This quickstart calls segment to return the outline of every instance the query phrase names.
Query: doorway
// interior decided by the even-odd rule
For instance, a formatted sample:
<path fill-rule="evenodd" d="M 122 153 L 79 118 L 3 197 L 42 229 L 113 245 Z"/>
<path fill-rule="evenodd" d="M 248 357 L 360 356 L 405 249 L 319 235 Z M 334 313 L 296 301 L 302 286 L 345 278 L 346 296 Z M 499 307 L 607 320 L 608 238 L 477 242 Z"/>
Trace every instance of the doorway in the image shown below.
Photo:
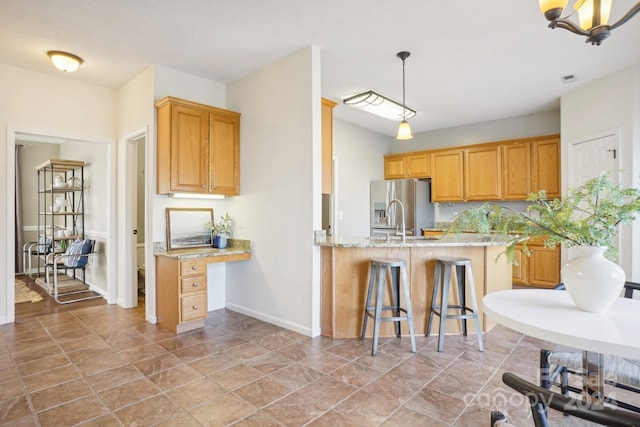
<path fill-rule="evenodd" d="M 83 140 L 62 136 L 48 135 L 9 128 L 7 138 L 7 155 L 14 160 L 10 165 L 7 177 L 7 189 L 6 216 L 11 230 L 17 230 L 7 234 L 7 247 L 10 252 L 7 257 L 7 283 L 13 282 L 17 274 L 24 273 L 23 256 L 23 242 L 38 241 L 37 182 L 36 166 L 50 159 L 68 158 L 84 161 L 90 168 L 90 177 L 86 194 L 86 210 L 91 213 L 90 222 L 86 224 L 85 234 L 98 242 L 99 248 L 104 254 L 99 261 L 92 265 L 92 279 L 98 292 L 103 294 L 108 303 L 115 303 L 114 275 L 110 274 L 114 250 L 107 242 L 115 240 L 115 214 L 111 215 L 106 206 L 115 205 L 115 173 L 110 169 L 115 168 L 115 151 L 113 142 Z M 6 309 L 6 322 L 11 323 L 15 321 L 16 294 L 13 286 L 7 290 Z M 22 198 L 22 213 L 17 218 L 16 197 Z M 52 311 L 59 311 L 53 304 Z"/>

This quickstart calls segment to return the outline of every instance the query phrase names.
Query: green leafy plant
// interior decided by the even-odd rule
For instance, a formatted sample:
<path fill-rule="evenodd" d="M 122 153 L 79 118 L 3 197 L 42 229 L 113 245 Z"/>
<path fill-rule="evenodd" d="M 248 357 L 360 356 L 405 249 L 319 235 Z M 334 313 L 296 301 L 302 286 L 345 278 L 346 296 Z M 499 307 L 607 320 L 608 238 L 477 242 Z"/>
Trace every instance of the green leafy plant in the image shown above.
<path fill-rule="evenodd" d="M 227 212 L 224 216 L 220 216 L 220 222 L 213 222 L 209 224 L 210 227 L 214 236 L 221 236 L 230 237 L 232 229 L 232 218 Z"/>
<path fill-rule="evenodd" d="M 530 193 L 527 200 L 529 204 L 525 213 L 490 202 L 463 212 L 456 216 L 445 233 L 458 233 L 466 231 L 483 233 L 510 234 L 517 235 L 521 239 L 513 239 L 504 252 L 510 262 L 515 263 L 515 245 L 521 243 L 524 253 L 529 254 L 526 244 L 529 237 L 545 237 L 545 246 L 552 247 L 562 243 L 565 247 L 584 245 L 608 247 L 607 254 L 611 259 L 617 256 L 612 244 L 618 229 L 618 224 L 630 224 L 640 210 L 640 190 L 632 188 L 623 188 L 609 180 L 606 172 L 580 186 L 569 190 L 562 199 L 547 200 L 545 191 Z"/>

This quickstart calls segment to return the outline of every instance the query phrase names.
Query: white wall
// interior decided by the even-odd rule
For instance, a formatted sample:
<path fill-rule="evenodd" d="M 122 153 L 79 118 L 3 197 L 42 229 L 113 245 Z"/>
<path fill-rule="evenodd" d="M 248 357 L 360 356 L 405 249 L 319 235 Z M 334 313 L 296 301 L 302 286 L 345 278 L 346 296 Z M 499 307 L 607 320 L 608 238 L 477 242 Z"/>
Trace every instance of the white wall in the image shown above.
<path fill-rule="evenodd" d="M 62 77 L 54 76 L 0 63 L 0 91 L 2 98 L 0 105 L 0 147 L 4 147 L 0 152 L 0 170 L 6 171 L 0 175 L 0 198 L 3 202 L 4 208 L 0 210 L 0 235 L 7 236 L 5 244 L 0 246 L 0 275 L 5 283 L 12 283 L 14 275 L 13 230 L 13 198 L 8 197 L 7 189 L 13 189 L 14 177 L 14 132 L 23 132 L 59 136 L 88 141 L 99 141 L 111 145 L 115 139 L 115 90 L 81 83 Z M 12 286 L 2 286 L 0 290 L 0 324 L 13 321 L 14 311 L 13 299 L 14 291 Z"/>
<path fill-rule="evenodd" d="M 339 120 L 334 120 L 333 129 L 333 156 L 336 161 L 336 180 L 334 184 L 335 190 L 335 210 L 342 213 L 342 220 L 337 215 L 334 224 L 334 231 L 337 230 L 337 235 L 350 236 L 368 236 L 370 232 L 369 207 L 369 185 L 370 181 L 384 179 L 384 165 L 383 156 L 389 151 L 389 137 L 350 124 Z"/>
<path fill-rule="evenodd" d="M 230 109 L 242 112 L 241 125 L 241 195 L 228 200 L 229 210 L 236 220 L 239 234 L 249 236 L 254 243 L 252 259 L 248 261 L 229 263 L 227 267 L 227 307 L 310 336 L 319 335 L 319 248 L 313 245 L 313 230 L 320 227 L 320 115 L 319 51 L 311 46 L 278 61 L 257 72 L 227 86 L 227 102 Z"/>
<path fill-rule="evenodd" d="M 569 167 L 568 156 L 568 147 L 576 142 L 580 142 L 612 132 L 617 132 L 620 144 L 621 178 L 621 185 L 640 188 L 640 64 L 637 64 L 572 92 L 562 97 L 561 101 L 562 143 L 562 176 L 563 188 L 567 188 Z M 632 227 L 620 233 L 620 264 L 626 272 L 627 280 L 640 281 L 640 266 L 637 261 L 640 250 L 640 221 L 636 220 Z"/>

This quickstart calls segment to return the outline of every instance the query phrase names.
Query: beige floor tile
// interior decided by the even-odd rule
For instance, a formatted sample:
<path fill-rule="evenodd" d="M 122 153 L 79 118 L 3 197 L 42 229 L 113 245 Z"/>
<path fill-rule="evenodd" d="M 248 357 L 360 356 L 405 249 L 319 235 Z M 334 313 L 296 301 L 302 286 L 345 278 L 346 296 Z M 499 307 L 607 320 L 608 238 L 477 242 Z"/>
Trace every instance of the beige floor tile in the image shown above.
<path fill-rule="evenodd" d="M 108 410 L 95 395 L 91 395 L 50 409 L 37 414 L 42 426 L 53 426 L 74 425 L 79 423 L 108 413 Z"/>
<path fill-rule="evenodd" d="M 45 410 L 79 398 L 93 394 L 92 390 L 83 378 L 44 389 L 29 395 L 33 406 L 36 412 L 41 412 Z"/>
<path fill-rule="evenodd" d="M 124 426 L 132 426 L 136 425 L 143 426 L 149 426 L 171 419 L 177 413 L 181 412 L 180 408 L 164 395 L 159 395 L 140 401 L 131 405 L 115 411 L 115 414 Z"/>
<path fill-rule="evenodd" d="M 39 390 L 73 380 L 79 378 L 80 376 L 74 366 L 69 365 L 42 372 L 23 378 L 24 385 L 28 393 L 32 393 Z"/>
<path fill-rule="evenodd" d="M 269 377 L 265 377 L 239 388 L 234 391 L 234 393 L 256 407 L 261 408 L 290 393 L 291 389 L 283 384 Z"/>
<path fill-rule="evenodd" d="M 218 372 L 210 376 L 214 381 L 229 390 L 233 390 L 263 377 L 263 373 L 245 364 L 239 364 Z"/>
<path fill-rule="evenodd" d="M 114 387 L 100 392 L 99 395 L 102 400 L 109 409 L 113 411 L 160 394 L 161 390 L 147 379 L 143 378 L 130 382 L 126 384 Z"/>
<path fill-rule="evenodd" d="M 231 394 L 227 393 L 217 397 L 214 399 L 188 411 L 203 425 L 211 427 L 225 426 L 237 420 L 239 420 L 256 411 L 256 408 L 245 401 Z"/>
<path fill-rule="evenodd" d="M 387 399 L 375 394 L 360 390 L 338 405 L 333 409 L 337 412 L 347 416 L 350 418 L 359 420 L 363 426 L 376 426 L 380 424 L 399 407 L 398 403 L 392 400 Z"/>
<path fill-rule="evenodd" d="M 183 408 L 188 409 L 198 406 L 208 401 L 212 400 L 218 396 L 227 393 L 227 390 L 213 381 L 207 378 L 203 378 L 176 388 L 167 392 L 166 395 Z"/>
<path fill-rule="evenodd" d="M 183 364 L 151 375 L 147 378 L 161 389 L 165 391 L 170 390 L 196 380 L 203 378 L 202 374 L 188 365 Z"/>

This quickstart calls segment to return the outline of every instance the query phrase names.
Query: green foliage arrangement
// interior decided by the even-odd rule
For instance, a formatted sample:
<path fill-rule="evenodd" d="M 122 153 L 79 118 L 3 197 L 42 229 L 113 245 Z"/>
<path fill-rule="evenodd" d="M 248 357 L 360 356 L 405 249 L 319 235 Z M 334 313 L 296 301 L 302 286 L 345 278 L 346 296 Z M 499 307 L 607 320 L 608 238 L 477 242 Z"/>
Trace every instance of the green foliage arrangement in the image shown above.
<path fill-rule="evenodd" d="M 232 229 L 232 218 L 227 212 L 224 216 L 220 216 L 220 222 L 213 222 L 209 224 L 214 236 L 221 236 L 230 237 Z"/>
<path fill-rule="evenodd" d="M 546 237 L 545 246 L 550 247 L 562 244 L 566 247 L 584 245 L 608 247 L 607 254 L 609 258 L 615 258 L 616 254 L 612 244 L 618 230 L 618 224 L 630 224 L 640 210 L 640 190 L 632 188 L 622 188 L 609 180 L 606 172 L 580 186 L 569 190 L 562 199 L 547 200 L 545 191 L 530 193 L 527 200 L 530 204 L 525 213 L 490 202 L 463 212 L 456 216 L 445 232 L 450 233 L 457 233 L 468 231 L 483 233 L 496 233 L 502 235 L 513 234 L 522 237 L 511 242 L 507 247 L 505 253 L 509 261 L 515 263 L 515 245 L 521 242 L 524 253 L 529 254 L 526 244 L 526 239 L 532 237 Z"/>

